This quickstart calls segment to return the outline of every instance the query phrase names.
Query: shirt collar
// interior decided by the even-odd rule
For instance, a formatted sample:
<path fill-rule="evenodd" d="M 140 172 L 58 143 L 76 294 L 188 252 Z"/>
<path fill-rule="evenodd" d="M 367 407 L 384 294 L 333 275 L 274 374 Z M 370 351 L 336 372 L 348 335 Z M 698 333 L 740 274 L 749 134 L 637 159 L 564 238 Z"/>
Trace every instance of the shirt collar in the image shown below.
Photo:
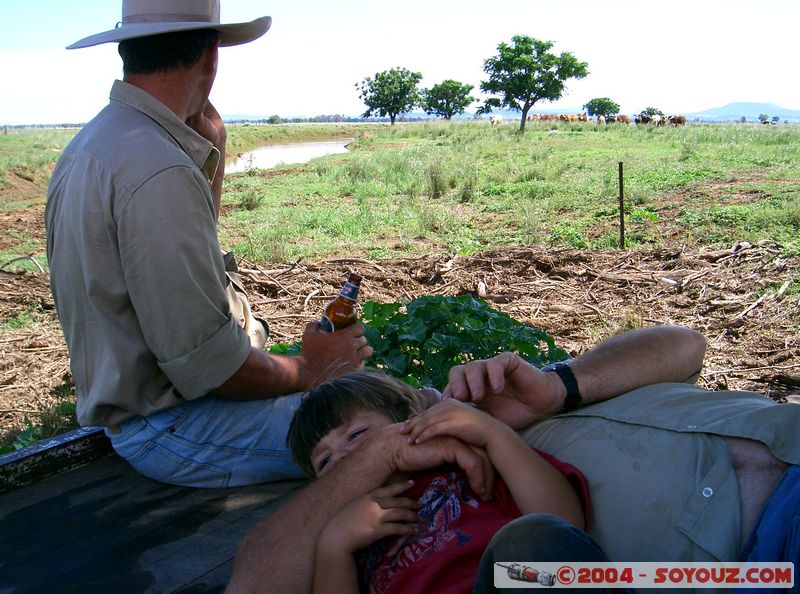
<path fill-rule="evenodd" d="M 200 135 L 177 117 L 168 107 L 140 88 L 120 80 L 115 80 L 110 95 L 110 99 L 124 104 L 143 113 L 152 119 L 168 133 L 179 145 L 211 182 L 220 158 L 220 152 L 209 141 Z"/>

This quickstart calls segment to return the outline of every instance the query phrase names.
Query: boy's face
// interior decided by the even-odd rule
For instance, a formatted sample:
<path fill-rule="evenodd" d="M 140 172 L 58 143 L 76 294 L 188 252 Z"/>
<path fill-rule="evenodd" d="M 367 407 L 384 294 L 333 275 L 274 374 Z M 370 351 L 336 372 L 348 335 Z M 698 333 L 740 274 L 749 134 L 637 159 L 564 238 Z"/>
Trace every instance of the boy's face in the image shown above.
<path fill-rule="evenodd" d="M 355 450 L 365 441 L 371 438 L 381 429 L 393 423 L 392 419 L 385 414 L 375 411 L 363 411 L 357 413 L 346 422 L 328 433 L 323 437 L 312 451 L 311 456 L 311 464 L 317 476 L 321 476 L 330 470 L 339 461 Z"/>

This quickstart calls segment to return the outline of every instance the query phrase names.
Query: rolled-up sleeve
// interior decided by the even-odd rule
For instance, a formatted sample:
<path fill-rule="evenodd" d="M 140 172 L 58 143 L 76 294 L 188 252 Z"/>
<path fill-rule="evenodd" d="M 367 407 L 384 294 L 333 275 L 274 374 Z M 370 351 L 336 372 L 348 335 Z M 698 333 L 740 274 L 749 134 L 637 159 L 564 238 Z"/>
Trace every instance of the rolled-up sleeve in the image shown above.
<path fill-rule="evenodd" d="M 222 384 L 244 363 L 250 350 L 250 343 L 240 326 L 236 324 L 226 324 L 205 342 L 189 353 L 168 361 L 159 361 L 159 366 L 170 379 L 185 399 L 192 399 L 205 395 Z M 239 347 L 231 350 L 231 344 Z M 213 365 L 207 362 L 214 361 Z"/>
<path fill-rule="evenodd" d="M 189 167 L 173 166 L 155 172 L 131 193 L 132 198 L 119 212 L 117 233 L 122 265 L 131 300 L 145 343 L 158 362 L 159 366 L 183 397 L 189 399 L 203 396 L 229 379 L 246 360 L 251 346 L 246 334 L 230 315 L 224 288 L 225 278 L 224 265 L 217 237 L 213 206 L 208 183 L 197 170 Z"/>

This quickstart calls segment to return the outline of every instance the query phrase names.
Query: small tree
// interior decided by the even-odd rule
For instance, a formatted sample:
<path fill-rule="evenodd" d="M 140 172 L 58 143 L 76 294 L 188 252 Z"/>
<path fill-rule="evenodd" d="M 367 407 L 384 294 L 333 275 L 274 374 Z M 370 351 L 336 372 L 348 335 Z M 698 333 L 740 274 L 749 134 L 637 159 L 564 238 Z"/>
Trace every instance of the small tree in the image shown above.
<path fill-rule="evenodd" d="M 768 124 L 769 120 L 769 118 L 768 114 L 761 113 L 758 117 L 759 121 L 763 124 Z"/>
<path fill-rule="evenodd" d="M 648 107 L 641 113 L 651 116 L 656 116 L 654 115 L 662 116 L 664 115 L 662 111 L 660 109 L 653 107 Z"/>
<path fill-rule="evenodd" d="M 578 61 L 572 53 L 566 52 L 556 55 L 548 51 L 554 46 L 553 42 L 540 40 L 524 35 L 514 35 L 511 45 L 502 42 L 497 46 L 498 54 L 484 61 L 484 71 L 489 75 L 489 80 L 481 82 L 481 89 L 484 93 L 498 95 L 500 97 L 490 97 L 479 110 L 482 113 L 490 113 L 493 107 L 504 107 L 521 112 L 520 133 L 524 133 L 528 112 L 535 103 L 542 99 L 552 101 L 560 99 L 565 89 L 565 80 L 572 78 L 584 78 L 588 73 L 588 63 Z"/>
<path fill-rule="evenodd" d="M 364 102 L 368 109 L 364 112 L 363 117 L 369 117 L 376 113 L 383 117 L 389 114 L 391 125 L 394 125 L 397 115 L 411 111 L 419 102 L 419 93 L 417 86 L 423 76 L 418 72 L 412 72 L 405 68 L 396 67 L 386 71 L 376 73 L 374 78 L 367 77 L 354 85 L 360 90 L 360 97 Z"/>
<path fill-rule="evenodd" d="M 606 117 L 618 114 L 620 110 L 620 106 L 609 98 L 605 97 L 592 99 L 583 106 L 583 109 L 586 110 L 589 116 L 601 116 Z"/>
<path fill-rule="evenodd" d="M 468 94 L 474 89 L 473 85 L 463 84 L 454 80 L 449 79 L 422 91 L 421 102 L 423 108 L 428 115 L 434 114 L 449 120 L 456 114 L 462 114 L 467 106 L 476 100 Z"/>

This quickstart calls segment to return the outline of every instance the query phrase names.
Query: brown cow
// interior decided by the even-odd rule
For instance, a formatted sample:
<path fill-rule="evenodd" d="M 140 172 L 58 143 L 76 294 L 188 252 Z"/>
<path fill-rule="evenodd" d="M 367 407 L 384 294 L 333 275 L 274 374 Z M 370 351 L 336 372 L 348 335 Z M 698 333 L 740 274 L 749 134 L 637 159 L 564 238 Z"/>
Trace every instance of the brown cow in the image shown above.
<path fill-rule="evenodd" d="M 686 125 L 686 117 L 683 115 L 673 115 L 668 118 L 670 123 L 675 126 L 682 126 Z"/>
<path fill-rule="evenodd" d="M 619 123 L 629 124 L 631 123 L 629 115 L 621 114 L 616 116 L 616 121 Z"/>

